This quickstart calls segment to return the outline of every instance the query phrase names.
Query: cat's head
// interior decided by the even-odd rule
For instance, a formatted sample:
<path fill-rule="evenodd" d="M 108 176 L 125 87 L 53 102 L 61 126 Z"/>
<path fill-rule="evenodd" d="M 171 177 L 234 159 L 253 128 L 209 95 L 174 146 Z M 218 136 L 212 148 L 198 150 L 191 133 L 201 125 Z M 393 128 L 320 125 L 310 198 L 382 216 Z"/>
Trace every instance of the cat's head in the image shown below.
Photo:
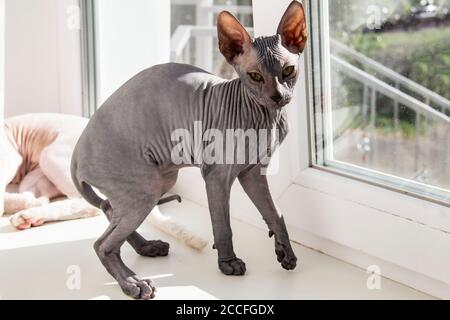
<path fill-rule="evenodd" d="M 231 13 L 224 11 L 219 14 L 217 23 L 219 44 L 219 48 L 224 57 L 235 69 L 241 80 L 260 104 L 272 108 L 281 108 L 290 102 L 299 71 L 298 65 L 299 55 L 303 52 L 307 39 L 305 15 L 302 4 L 297 1 L 292 1 L 283 16 L 278 27 L 276 35 L 268 37 L 251 38 L 245 29 Z"/>

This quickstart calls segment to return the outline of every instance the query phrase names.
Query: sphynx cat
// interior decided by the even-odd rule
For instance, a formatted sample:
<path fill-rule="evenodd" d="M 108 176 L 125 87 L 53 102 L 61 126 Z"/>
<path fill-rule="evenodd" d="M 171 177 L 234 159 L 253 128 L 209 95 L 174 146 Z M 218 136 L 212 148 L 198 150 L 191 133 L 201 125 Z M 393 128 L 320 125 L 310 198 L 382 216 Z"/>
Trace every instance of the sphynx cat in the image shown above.
<path fill-rule="evenodd" d="M 3 190 L 0 194 L 0 216 L 4 214 L 11 215 L 10 222 L 16 229 L 23 230 L 40 226 L 48 222 L 71 220 L 90 217 L 97 215 L 102 211 L 92 206 L 81 198 L 71 179 L 70 168 L 70 162 L 75 145 L 89 120 L 78 116 L 50 113 L 31 113 L 5 119 L 4 128 L 0 133 L 0 184 Z M 206 240 L 191 232 L 169 217 L 163 215 L 156 206 L 149 217 L 149 221 L 152 225 L 173 236 L 192 248 L 200 250 L 207 244 Z M 180 201 L 179 196 L 169 196 L 160 200 L 158 204 L 176 199 Z"/>
<path fill-rule="evenodd" d="M 18 229 L 22 230 L 42 225 L 46 222 L 68 220 L 89 217 L 99 214 L 98 209 L 81 200 L 77 190 L 71 181 L 70 172 L 70 160 L 75 144 L 89 120 L 79 117 L 67 115 L 42 113 L 40 114 L 27 114 L 5 119 L 3 131 L 0 135 L 0 161 L 2 165 L 0 176 L 0 184 L 3 189 L 0 195 L 0 216 L 4 214 L 12 215 L 10 219 L 12 225 Z M 50 200 L 63 197 L 76 198 L 72 200 L 64 200 L 50 203 Z M 16 185 L 14 192 L 7 192 L 6 188 Z"/>
<path fill-rule="evenodd" d="M 254 130 L 258 133 L 268 131 L 271 137 L 275 131 L 280 144 L 287 134 L 286 105 L 290 102 L 299 71 L 298 60 L 306 45 L 307 35 L 304 9 L 298 1 L 292 1 L 281 19 L 276 35 L 252 39 L 239 22 L 228 11 L 220 12 L 217 22 L 219 47 L 227 62 L 233 66 L 239 77 L 232 80 L 224 80 L 191 65 L 171 63 L 154 66 L 137 74 L 116 91 L 94 114 L 81 136 L 73 153 L 71 170 L 74 183 L 81 195 L 94 206 L 103 209 L 111 224 L 94 245 L 94 249 L 105 268 L 118 282 L 124 293 L 136 299 L 152 299 L 156 288 L 150 280 L 140 278 L 123 263 L 119 250 L 126 240 L 141 254 L 152 252 L 153 256 L 164 256 L 168 254 L 170 244 L 156 240 L 146 240 L 136 231 L 163 194 L 175 184 L 179 169 L 188 166 L 199 166 L 205 182 L 219 269 L 226 275 L 243 275 L 246 271 L 246 264 L 237 257 L 233 249 L 229 209 L 230 189 L 236 178 L 262 215 L 269 228 L 269 234 L 275 236 L 275 250 L 277 258 L 283 268 L 290 270 L 295 268 L 297 259 L 291 247 L 284 219 L 277 210 L 270 193 L 266 176 L 260 173 L 266 164 L 263 160 L 278 143 L 269 146 L 256 163 L 246 156 L 243 163 L 217 163 L 189 161 L 197 157 L 197 153 L 183 158 L 181 163 L 174 159 L 179 142 L 173 137 L 180 129 L 192 133 L 200 121 L 202 134 L 212 130 L 223 132 L 227 130 Z M 100 199 L 92 187 L 98 189 L 108 199 Z M 243 147 L 250 148 L 255 147 L 247 141 Z"/>

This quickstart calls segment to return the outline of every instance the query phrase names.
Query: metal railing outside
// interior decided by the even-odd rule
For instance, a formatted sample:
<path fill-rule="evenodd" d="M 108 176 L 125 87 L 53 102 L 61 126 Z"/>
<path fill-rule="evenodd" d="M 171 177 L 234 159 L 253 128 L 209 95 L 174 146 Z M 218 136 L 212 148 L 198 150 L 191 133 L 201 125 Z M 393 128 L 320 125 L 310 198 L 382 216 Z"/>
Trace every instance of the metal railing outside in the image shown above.
<path fill-rule="evenodd" d="M 334 67 L 347 76 L 356 80 L 362 84 L 364 88 L 363 93 L 363 108 L 365 113 L 370 109 L 369 137 L 375 127 L 375 123 L 377 108 L 377 93 L 382 94 L 392 99 L 394 103 L 393 121 L 394 125 L 394 133 L 399 131 L 399 106 L 403 105 L 410 109 L 414 110 L 416 114 L 414 126 L 415 126 L 415 144 L 414 161 L 415 175 L 410 178 L 416 181 L 423 169 L 419 168 L 419 162 L 422 152 L 423 147 L 419 139 L 422 119 L 422 116 L 426 121 L 429 119 L 441 121 L 447 125 L 445 136 L 445 140 L 450 139 L 450 117 L 448 116 L 450 109 L 450 101 L 436 93 L 387 67 L 377 62 L 336 40 L 330 38 L 330 48 L 332 52 L 331 57 Z M 390 85 L 367 72 L 368 68 L 377 74 L 386 78 L 395 85 Z M 342 59 L 342 55 L 360 63 L 365 69 L 358 68 Z M 400 88 L 406 88 L 422 98 L 423 101 L 411 96 L 400 90 Z M 399 142 L 395 133 L 394 136 L 394 153 L 396 153 Z M 448 163 L 448 153 L 444 149 L 443 162 Z M 399 165 L 396 159 L 394 163 L 395 168 Z M 337 53 L 341 57 L 336 57 Z"/>

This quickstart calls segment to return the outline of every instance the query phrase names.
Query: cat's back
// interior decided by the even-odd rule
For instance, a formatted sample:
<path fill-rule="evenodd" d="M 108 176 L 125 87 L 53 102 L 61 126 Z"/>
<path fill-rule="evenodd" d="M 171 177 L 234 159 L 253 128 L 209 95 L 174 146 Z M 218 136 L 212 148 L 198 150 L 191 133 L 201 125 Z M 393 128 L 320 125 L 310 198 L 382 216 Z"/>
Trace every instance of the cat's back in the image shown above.
<path fill-rule="evenodd" d="M 176 95 L 183 93 L 183 89 L 194 91 L 200 87 L 209 85 L 211 83 L 216 83 L 224 80 L 200 68 L 188 64 L 172 63 L 166 63 L 153 66 L 140 72 L 124 84 L 112 97 L 113 98 L 116 93 L 120 95 L 131 91 L 139 96 L 141 90 L 149 94 L 180 93 Z"/>
<path fill-rule="evenodd" d="M 201 98 L 205 90 L 210 87 L 225 80 L 214 75 L 200 68 L 191 65 L 176 63 L 166 63 L 153 66 L 140 72 L 125 83 L 110 96 L 101 106 L 98 111 L 94 114 L 93 119 L 100 117 L 104 119 L 109 118 L 114 114 L 119 116 L 120 121 L 124 120 L 124 112 L 131 121 L 137 120 L 132 116 L 133 114 L 141 119 L 145 115 L 154 118 L 168 112 L 168 109 L 175 111 L 179 109 L 183 110 L 196 107 L 197 100 Z"/>
<path fill-rule="evenodd" d="M 219 81 L 224 80 L 200 68 L 192 65 L 179 63 L 168 63 L 156 65 L 144 70 L 136 76 L 141 76 L 152 81 L 152 80 L 165 81 L 174 81 L 184 83 L 189 83 L 194 84 L 200 82 Z"/>
<path fill-rule="evenodd" d="M 126 111 L 128 115 L 133 112 L 140 114 L 150 112 L 155 112 L 159 109 L 163 111 L 170 107 L 173 110 L 180 108 L 187 108 L 192 107 L 196 100 L 206 88 L 212 86 L 225 80 L 197 67 L 191 65 L 176 63 L 166 63 L 153 66 L 138 73 L 124 84 L 109 97 L 102 105 L 96 113 L 105 119 L 107 113 L 122 113 L 119 111 Z"/>
<path fill-rule="evenodd" d="M 178 128 L 189 128 L 197 120 L 202 118 L 205 91 L 210 87 L 225 80 L 215 76 L 197 67 L 185 64 L 173 63 L 167 63 L 153 66 L 140 72 L 125 83 L 108 98 L 92 116 L 78 143 L 80 148 L 83 144 L 85 149 L 89 149 L 89 153 L 103 153 L 101 149 L 105 148 L 105 152 L 122 152 L 126 149 L 135 149 L 153 143 L 166 144 L 170 143 L 171 133 Z"/>
<path fill-rule="evenodd" d="M 156 65 L 145 70 L 136 76 L 136 81 L 148 89 L 152 89 L 152 92 L 167 93 L 167 95 L 170 99 L 175 100 L 179 98 L 184 100 L 187 97 L 214 84 L 222 82 L 226 80 L 216 76 L 198 67 L 186 64 L 174 63 L 168 63 L 164 64 Z M 132 78 L 130 84 L 133 88 L 135 85 L 133 79 Z"/>

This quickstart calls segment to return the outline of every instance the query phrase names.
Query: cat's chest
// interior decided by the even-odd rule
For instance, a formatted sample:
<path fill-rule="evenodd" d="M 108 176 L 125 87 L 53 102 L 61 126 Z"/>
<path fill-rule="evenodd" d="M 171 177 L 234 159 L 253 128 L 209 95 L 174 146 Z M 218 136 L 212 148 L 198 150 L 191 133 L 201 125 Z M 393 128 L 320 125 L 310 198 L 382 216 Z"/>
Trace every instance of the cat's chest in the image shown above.
<path fill-rule="evenodd" d="M 283 109 L 278 112 L 277 113 L 273 120 L 273 125 L 272 127 L 274 132 L 271 134 L 275 136 L 276 141 L 278 145 L 282 143 L 286 137 L 288 133 L 288 127 L 287 114 L 286 110 Z"/>
<path fill-rule="evenodd" d="M 271 157 L 272 157 L 277 149 L 285 139 L 288 133 L 288 125 L 285 113 L 272 120 L 268 126 L 262 129 L 258 130 L 259 134 L 258 135 L 258 158 L 257 163 L 264 164 L 269 162 Z"/>

